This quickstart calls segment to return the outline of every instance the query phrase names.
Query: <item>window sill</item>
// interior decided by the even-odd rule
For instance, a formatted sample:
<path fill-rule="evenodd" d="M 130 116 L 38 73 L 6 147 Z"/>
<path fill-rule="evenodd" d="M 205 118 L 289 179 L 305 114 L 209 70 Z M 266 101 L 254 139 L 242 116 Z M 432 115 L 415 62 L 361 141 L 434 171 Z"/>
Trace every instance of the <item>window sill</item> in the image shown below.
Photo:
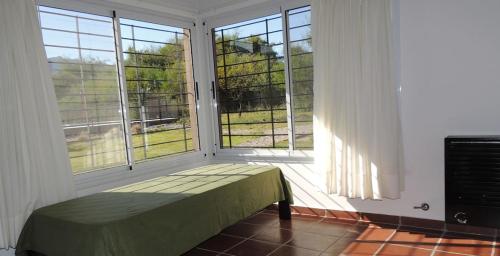
<path fill-rule="evenodd" d="M 233 160 L 237 161 L 258 162 L 276 162 L 299 163 L 314 163 L 314 152 L 311 150 L 293 150 L 293 151 L 286 149 L 219 149 L 216 154 L 215 158 L 218 160 Z"/>

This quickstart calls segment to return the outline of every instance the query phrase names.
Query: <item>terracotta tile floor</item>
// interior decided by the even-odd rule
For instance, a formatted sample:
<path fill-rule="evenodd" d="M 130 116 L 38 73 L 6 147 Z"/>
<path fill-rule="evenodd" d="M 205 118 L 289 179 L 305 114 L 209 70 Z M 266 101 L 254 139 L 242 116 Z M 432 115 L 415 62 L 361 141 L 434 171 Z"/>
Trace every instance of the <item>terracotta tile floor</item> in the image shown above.
<path fill-rule="evenodd" d="M 410 255 L 421 256 L 461 256 L 482 255 L 489 256 L 500 255 L 500 246 L 497 246 L 494 238 L 476 236 L 421 229 L 413 227 L 401 227 L 393 225 L 375 224 L 330 218 L 312 217 L 293 215 L 292 220 L 280 220 L 276 211 L 264 210 L 226 229 L 219 234 L 200 244 L 196 248 L 185 254 L 187 256 L 227 255 L 240 256 L 266 256 L 331 256 L 335 255 L 358 256 L 374 255 L 387 256 L 405 256 Z"/>

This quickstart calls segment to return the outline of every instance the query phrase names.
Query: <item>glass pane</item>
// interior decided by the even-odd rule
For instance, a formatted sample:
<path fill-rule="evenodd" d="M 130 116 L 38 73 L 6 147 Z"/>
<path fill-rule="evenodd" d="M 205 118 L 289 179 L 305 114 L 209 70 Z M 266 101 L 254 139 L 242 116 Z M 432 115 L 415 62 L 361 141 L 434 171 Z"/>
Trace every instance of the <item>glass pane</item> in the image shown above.
<path fill-rule="evenodd" d="M 81 61 L 87 63 L 98 63 L 102 64 L 115 65 L 116 63 L 116 55 L 114 51 L 107 51 L 87 50 L 82 50 L 84 49 L 80 50 L 81 57 Z"/>
<path fill-rule="evenodd" d="M 224 135 L 222 138 L 223 143 L 226 145 L 232 144 L 232 148 L 288 148 L 288 135 L 261 136 L 255 135 L 257 136 L 239 136 L 235 135 L 229 136 Z"/>
<path fill-rule="evenodd" d="M 80 61 L 80 57 L 79 50 L 77 49 L 54 47 L 45 45 L 45 49 L 46 53 L 49 63 L 61 62 L 66 63 L 71 62 L 75 63 L 79 63 Z M 50 65 L 53 66 L 58 66 L 56 65 Z"/>
<path fill-rule="evenodd" d="M 217 64 L 218 90 L 222 140 L 221 147 L 226 148 L 238 147 L 247 148 L 267 148 L 288 147 L 288 129 L 286 121 L 286 110 L 283 49 L 282 19 L 280 15 L 274 15 L 214 29 L 215 46 L 215 52 L 217 56 Z"/>
<path fill-rule="evenodd" d="M 121 19 L 122 43 L 124 51 L 125 77 L 126 75 L 131 130 L 134 149 L 134 160 L 140 161 L 197 150 L 199 150 L 197 118 L 190 44 L 190 30 L 127 19 Z"/>
<path fill-rule="evenodd" d="M 311 38 L 311 30 L 310 26 L 304 26 L 300 27 L 292 28 L 289 30 L 289 33 L 290 41 L 294 41 L 303 40 Z"/>
<path fill-rule="evenodd" d="M 282 32 L 275 32 L 273 33 L 269 33 L 268 36 L 268 43 L 273 45 L 282 44 L 283 40 L 283 37 Z"/>
<path fill-rule="evenodd" d="M 64 16 L 58 14 L 54 14 L 41 11 L 40 12 L 40 19 L 41 27 L 44 28 L 58 29 L 63 30 L 76 32 L 76 17 Z"/>
<path fill-rule="evenodd" d="M 310 6 L 287 11 L 288 18 L 289 36 L 290 40 L 288 47 L 290 53 L 289 64 L 291 80 L 292 98 L 292 103 L 294 127 L 295 149 L 309 149 L 313 148 L 313 141 L 312 137 L 313 131 L 313 127 L 312 123 L 313 117 L 312 113 L 313 107 L 313 67 L 311 33 L 310 18 L 311 15 Z"/>
<path fill-rule="evenodd" d="M 310 6 L 299 8 L 292 10 L 288 11 L 288 16 L 289 28 L 294 28 L 302 26 L 307 26 L 307 28 L 310 24 L 311 19 L 311 15 Z"/>
<path fill-rule="evenodd" d="M 95 20 L 102 21 L 110 23 L 112 22 L 110 17 L 101 16 L 79 12 L 66 10 L 62 9 L 58 9 L 50 7 L 43 6 L 39 6 L 39 11 L 42 13 L 50 13 L 55 14 L 59 16 L 65 16 L 75 18 L 77 17 L 82 18 Z"/>
<path fill-rule="evenodd" d="M 81 18 L 78 19 L 79 27 L 79 31 L 81 32 L 100 35 L 108 36 L 112 37 L 114 34 L 113 27 L 110 22 L 111 21 L 102 21 L 92 20 Z"/>
<path fill-rule="evenodd" d="M 279 31 L 282 30 L 282 21 L 281 17 L 276 17 L 278 18 L 270 19 L 268 21 L 268 26 L 269 32 Z"/>
<path fill-rule="evenodd" d="M 82 34 L 79 38 L 80 38 L 80 47 L 84 48 L 100 50 L 114 51 L 114 38 L 111 36 L 99 36 Z"/>
<path fill-rule="evenodd" d="M 45 29 L 42 29 L 43 40 L 45 45 L 61 46 L 77 48 L 78 47 L 78 43 L 77 34 L 75 33 L 67 32 L 63 32 Z"/>
<path fill-rule="evenodd" d="M 304 40 L 294 41 L 295 42 L 290 42 L 290 48 L 292 57 L 293 56 L 295 55 L 307 53 L 312 53 L 312 39 L 304 39 Z M 311 58 L 312 56 L 312 54 L 311 54 Z"/>
<path fill-rule="evenodd" d="M 133 40 L 129 40 L 122 38 L 122 48 L 124 52 L 129 53 L 134 52 L 134 42 Z M 127 57 L 129 56 L 125 56 L 123 57 Z M 131 59 L 133 59 L 132 57 Z"/>
<path fill-rule="evenodd" d="M 60 111 L 71 163 L 74 174 L 76 173 L 127 164 L 124 135 L 124 127 L 121 112 L 121 106 L 117 76 L 116 57 L 111 18 L 92 15 L 40 6 L 40 17 L 42 26 L 51 29 L 43 29 L 43 38 Z M 87 35 L 77 28 L 85 28 L 85 33 L 98 34 L 107 33 L 107 37 Z M 85 50 L 81 48 L 101 49 L 106 51 Z M 63 32 L 54 30 L 65 30 L 74 32 Z M 78 17 L 86 17 L 93 20 L 83 19 Z"/>

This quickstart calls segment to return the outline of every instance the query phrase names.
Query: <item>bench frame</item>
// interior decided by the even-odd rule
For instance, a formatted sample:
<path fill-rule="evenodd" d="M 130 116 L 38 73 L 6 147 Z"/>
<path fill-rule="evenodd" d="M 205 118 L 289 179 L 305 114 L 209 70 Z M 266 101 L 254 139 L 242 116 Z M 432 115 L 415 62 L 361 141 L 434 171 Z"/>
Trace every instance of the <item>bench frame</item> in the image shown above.
<path fill-rule="evenodd" d="M 287 220 L 291 219 L 291 214 L 290 205 L 288 201 L 289 200 L 282 200 L 284 201 L 279 201 L 278 205 L 279 211 L 279 218 L 282 219 Z"/>

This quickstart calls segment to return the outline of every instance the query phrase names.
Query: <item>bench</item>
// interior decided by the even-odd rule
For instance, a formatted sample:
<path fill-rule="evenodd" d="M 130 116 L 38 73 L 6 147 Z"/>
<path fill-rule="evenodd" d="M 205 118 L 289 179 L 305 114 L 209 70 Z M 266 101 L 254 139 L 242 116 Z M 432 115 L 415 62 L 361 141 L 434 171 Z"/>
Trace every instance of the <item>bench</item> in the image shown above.
<path fill-rule="evenodd" d="M 49 256 L 98 256 L 179 255 L 187 251 L 231 225 L 274 203 L 279 201 L 280 218 L 290 219 L 289 203 L 292 203 L 291 191 L 279 168 L 272 166 L 267 166 L 232 164 L 216 164 L 202 167 L 168 175 L 41 208 L 33 212 L 26 223 L 17 244 L 16 255 L 27 255 L 31 252 Z"/>

